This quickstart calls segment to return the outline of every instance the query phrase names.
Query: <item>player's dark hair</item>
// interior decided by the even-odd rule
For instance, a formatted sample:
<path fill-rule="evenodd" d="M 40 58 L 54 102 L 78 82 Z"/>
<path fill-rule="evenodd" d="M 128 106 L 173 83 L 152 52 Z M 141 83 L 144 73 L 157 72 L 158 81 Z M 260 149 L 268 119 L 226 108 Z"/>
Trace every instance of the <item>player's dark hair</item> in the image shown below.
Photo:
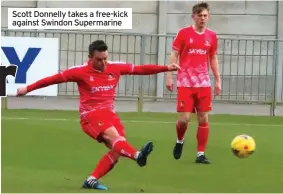
<path fill-rule="evenodd" d="M 203 10 L 207 10 L 208 12 L 210 11 L 210 7 L 208 3 L 206 2 L 202 2 L 195 4 L 192 9 L 192 13 L 194 14 L 198 14 L 202 12 Z"/>
<path fill-rule="evenodd" d="M 102 40 L 97 40 L 93 42 L 89 45 L 89 55 L 91 55 L 92 56 L 95 51 L 102 52 L 104 52 L 108 50 L 108 47 L 106 43 Z"/>

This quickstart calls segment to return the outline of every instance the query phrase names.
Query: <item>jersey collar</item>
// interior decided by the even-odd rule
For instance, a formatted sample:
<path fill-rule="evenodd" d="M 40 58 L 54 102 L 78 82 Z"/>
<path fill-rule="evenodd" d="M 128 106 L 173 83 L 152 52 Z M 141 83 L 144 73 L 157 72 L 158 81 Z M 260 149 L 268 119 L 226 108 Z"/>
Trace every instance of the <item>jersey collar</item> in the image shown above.
<path fill-rule="evenodd" d="M 87 62 L 89 70 L 94 71 L 100 73 L 102 72 L 100 71 L 99 71 L 93 68 L 92 61 L 91 60 L 87 60 L 89 61 Z M 108 62 L 106 62 L 106 67 L 107 69 Z"/>

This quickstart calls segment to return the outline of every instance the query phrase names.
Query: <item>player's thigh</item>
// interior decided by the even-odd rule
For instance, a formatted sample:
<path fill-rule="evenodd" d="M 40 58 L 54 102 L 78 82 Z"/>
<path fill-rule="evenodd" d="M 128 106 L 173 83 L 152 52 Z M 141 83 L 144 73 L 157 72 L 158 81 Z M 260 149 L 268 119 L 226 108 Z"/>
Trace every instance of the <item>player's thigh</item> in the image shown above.
<path fill-rule="evenodd" d="M 212 108 L 212 91 L 211 87 L 203 87 L 201 88 L 196 88 L 196 98 L 195 107 L 197 112 L 210 112 Z"/>
<path fill-rule="evenodd" d="M 99 135 L 100 132 L 99 131 L 95 126 L 93 122 L 85 119 L 81 119 L 81 122 L 80 122 L 82 130 L 89 136 L 94 139 L 97 139 Z"/>
<path fill-rule="evenodd" d="M 114 127 L 115 127 L 119 135 L 126 138 L 125 129 L 123 123 L 122 124 L 121 120 L 117 114 L 115 114 L 117 113 L 113 114 L 112 119 L 111 118 Z"/>
<path fill-rule="evenodd" d="M 177 90 L 177 112 L 182 113 L 184 113 L 182 116 L 186 113 L 190 113 L 194 112 L 194 105 L 193 88 L 181 87 L 180 86 Z"/>
<path fill-rule="evenodd" d="M 109 115 L 101 112 L 97 113 L 93 113 L 83 117 L 81 117 L 81 126 L 84 132 L 91 137 L 99 142 L 101 142 L 103 141 L 102 134 L 107 130 L 112 127 L 113 127 L 113 125 L 110 113 Z"/>
<path fill-rule="evenodd" d="M 123 136 L 120 135 L 117 129 L 113 126 L 110 127 L 102 132 L 101 135 L 101 137 L 103 141 L 105 144 L 106 145 L 112 147 L 113 144 L 117 141 L 121 140 L 125 140 Z"/>
<path fill-rule="evenodd" d="M 111 127 L 107 129 L 102 133 L 102 137 L 104 141 L 107 145 L 107 147 L 112 146 L 115 142 L 116 141 L 122 140 L 126 140 L 125 129 L 124 131 L 124 126 L 121 121 L 117 114 L 113 112 L 109 115 L 108 114 L 108 118 L 111 122 Z"/>

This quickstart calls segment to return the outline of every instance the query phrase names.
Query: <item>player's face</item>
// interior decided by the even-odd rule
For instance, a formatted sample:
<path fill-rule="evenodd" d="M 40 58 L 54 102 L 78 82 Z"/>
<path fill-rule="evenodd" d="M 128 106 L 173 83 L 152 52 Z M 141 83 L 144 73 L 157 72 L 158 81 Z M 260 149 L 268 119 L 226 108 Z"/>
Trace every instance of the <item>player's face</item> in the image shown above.
<path fill-rule="evenodd" d="M 209 14 L 208 10 L 205 9 L 199 13 L 193 14 L 192 17 L 194 21 L 196 26 L 199 28 L 203 28 L 205 27 L 207 22 L 209 18 Z"/>
<path fill-rule="evenodd" d="M 99 71 L 104 71 L 105 67 L 106 67 L 106 63 L 108 55 L 108 51 L 101 52 L 95 51 L 93 54 L 93 56 L 90 56 L 90 58 L 92 61 L 92 62 L 94 69 L 98 70 Z"/>

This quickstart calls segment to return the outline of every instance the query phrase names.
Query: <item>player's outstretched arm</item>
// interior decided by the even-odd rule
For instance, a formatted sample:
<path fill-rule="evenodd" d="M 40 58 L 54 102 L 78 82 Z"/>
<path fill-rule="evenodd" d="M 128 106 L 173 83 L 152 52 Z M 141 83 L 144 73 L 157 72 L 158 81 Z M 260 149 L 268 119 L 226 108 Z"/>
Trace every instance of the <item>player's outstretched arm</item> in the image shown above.
<path fill-rule="evenodd" d="M 64 78 L 59 74 L 55 74 L 55 75 L 50 76 L 39 80 L 25 87 L 18 88 L 17 92 L 17 96 L 21 96 L 25 95 L 30 92 L 38 89 L 46 87 L 51 85 L 58 84 L 65 82 Z"/>
<path fill-rule="evenodd" d="M 78 76 L 76 75 L 79 75 L 76 69 L 69 69 L 62 72 L 55 74 L 51 76 L 46 77 L 35 82 L 25 87 L 18 88 L 17 92 L 17 96 L 23 96 L 27 94 L 28 93 L 41 88 L 48 87 L 48 86 L 62 83 L 67 82 L 76 81 Z"/>
<path fill-rule="evenodd" d="M 148 75 L 157 74 L 163 72 L 177 71 L 180 67 L 176 64 L 174 63 L 167 66 L 153 65 L 148 64 L 146 65 L 134 66 L 133 69 L 133 71 L 129 73 L 131 74 L 134 75 Z"/>

